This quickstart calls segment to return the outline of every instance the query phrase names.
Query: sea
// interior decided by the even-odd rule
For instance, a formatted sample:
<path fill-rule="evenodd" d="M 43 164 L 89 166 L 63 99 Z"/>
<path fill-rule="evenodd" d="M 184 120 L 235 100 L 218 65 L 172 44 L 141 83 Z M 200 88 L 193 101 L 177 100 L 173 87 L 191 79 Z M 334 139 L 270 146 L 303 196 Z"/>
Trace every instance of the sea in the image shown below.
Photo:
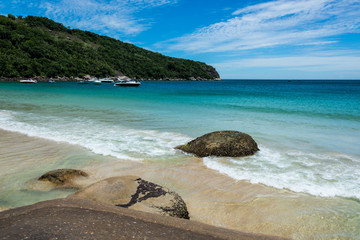
<path fill-rule="evenodd" d="M 137 175 L 175 190 L 186 200 L 192 219 L 222 227 L 243 231 L 300 239 L 360 239 L 360 81 L 352 80 L 224 80 L 220 81 L 142 81 L 138 88 L 115 87 L 110 82 L 99 85 L 70 82 L 23 84 L 16 82 L 0 82 L 0 210 L 27 205 L 40 201 L 66 196 L 72 193 L 73 189 L 56 189 L 39 184 L 36 179 L 47 171 L 62 168 L 77 168 L 89 172 L 94 182 L 107 177 L 126 175 Z M 258 144 L 260 151 L 252 156 L 239 158 L 221 157 L 198 158 L 173 148 L 204 134 L 221 130 L 235 130 L 250 134 Z"/>

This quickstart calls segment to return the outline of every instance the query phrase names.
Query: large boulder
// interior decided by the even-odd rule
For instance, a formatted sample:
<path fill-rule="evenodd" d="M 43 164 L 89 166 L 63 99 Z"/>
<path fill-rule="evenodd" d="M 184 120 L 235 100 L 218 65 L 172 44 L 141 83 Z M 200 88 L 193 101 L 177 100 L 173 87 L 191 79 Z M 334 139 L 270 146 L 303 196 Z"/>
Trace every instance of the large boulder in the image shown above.
<path fill-rule="evenodd" d="M 74 180 L 80 177 L 88 177 L 88 174 L 85 172 L 80 170 L 70 169 L 59 169 L 51 171 L 50 171 L 42 175 L 42 176 L 37 179 L 41 181 L 46 181 L 53 184 L 57 187 L 66 188 L 78 188 L 78 186 L 73 183 Z"/>
<path fill-rule="evenodd" d="M 257 144 L 252 137 L 247 134 L 241 132 L 235 131 L 218 131 L 209 133 L 195 139 L 184 145 L 179 146 L 175 147 L 185 152 L 194 154 L 199 157 L 215 156 L 224 157 L 239 157 L 251 155 L 255 153 L 259 150 Z"/>
<path fill-rule="evenodd" d="M 4 240 L 19 239 L 31 239 L 35 240 L 56 239 L 63 239 L 112 240 L 116 239 L 121 240 L 127 239 L 142 240 L 146 239 L 167 240 L 221 240 L 230 239 L 253 240 L 282 240 L 280 238 L 239 232 L 232 230 L 220 228 L 194 221 L 189 221 L 182 219 L 165 217 L 163 216 L 140 212 L 83 199 L 54 199 L 56 200 L 44 201 L 31 205 L 8 210 L 0 213 L 0 239 Z"/>
<path fill-rule="evenodd" d="M 75 193 L 68 196 L 68 198 L 82 198 L 114 205 L 121 207 L 128 208 L 136 210 L 181 218 L 189 219 L 189 214 L 185 203 L 181 197 L 176 193 L 166 188 L 151 182 L 147 181 L 135 176 L 124 176 L 120 177 L 114 177 L 102 180 L 87 187 Z"/>

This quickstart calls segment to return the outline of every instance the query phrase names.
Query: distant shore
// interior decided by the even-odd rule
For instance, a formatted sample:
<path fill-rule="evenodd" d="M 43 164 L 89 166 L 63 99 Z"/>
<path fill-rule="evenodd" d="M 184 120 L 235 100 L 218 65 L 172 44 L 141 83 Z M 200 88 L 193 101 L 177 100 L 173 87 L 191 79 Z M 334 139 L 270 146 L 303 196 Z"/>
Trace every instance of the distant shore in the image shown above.
<path fill-rule="evenodd" d="M 45 82 L 49 80 L 69 82 L 74 81 L 84 81 L 89 80 L 93 77 L 82 77 L 84 78 L 76 77 L 50 77 L 52 78 L 44 77 L 32 77 L 32 79 L 42 82 Z M 220 81 L 221 79 L 222 78 L 210 79 L 198 78 L 190 77 L 189 79 L 175 78 L 154 79 L 136 79 L 135 77 L 135 80 L 146 81 Z M 0 77 L 0 81 L 19 81 L 25 79 L 29 79 L 26 77 L 15 77 L 11 78 L 7 77 Z M 114 77 L 113 75 L 112 77 L 108 77 L 109 79 L 116 80 L 118 79 L 118 76 Z M 119 76 L 125 78 L 130 79 L 129 77 L 125 76 Z"/>

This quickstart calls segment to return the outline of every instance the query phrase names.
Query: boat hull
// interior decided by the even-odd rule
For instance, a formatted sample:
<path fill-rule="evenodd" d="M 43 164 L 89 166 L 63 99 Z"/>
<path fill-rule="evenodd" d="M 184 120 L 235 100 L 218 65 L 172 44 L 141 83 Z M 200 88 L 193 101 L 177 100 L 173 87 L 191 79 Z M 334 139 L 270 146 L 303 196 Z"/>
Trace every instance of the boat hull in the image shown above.
<path fill-rule="evenodd" d="M 21 80 L 18 82 L 26 84 L 33 84 L 38 82 L 35 80 Z"/>
<path fill-rule="evenodd" d="M 137 87 L 141 84 L 118 84 L 114 86 L 127 87 Z"/>
<path fill-rule="evenodd" d="M 140 86 L 141 83 L 139 82 L 118 82 L 120 83 L 115 83 L 114 86 L 127 87 L 136 87 Z"/>

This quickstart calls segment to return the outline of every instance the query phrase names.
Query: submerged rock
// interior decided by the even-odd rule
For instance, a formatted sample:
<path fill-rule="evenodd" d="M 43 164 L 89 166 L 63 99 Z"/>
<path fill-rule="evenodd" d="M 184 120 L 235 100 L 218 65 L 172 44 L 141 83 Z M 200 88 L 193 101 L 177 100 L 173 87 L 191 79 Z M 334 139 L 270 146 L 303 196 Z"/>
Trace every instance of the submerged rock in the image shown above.
<path fill-rule="evenodd" d="M 199 157 L 215 156 L 232 157 L 239 157 L 251 155 L 255 153 L 259 150 L 257 144 L 252 137 L 247 134 L 241 132 L 235 131 L 218 131 L 209 133 L 195 139 L 184 145 L 179 146 L 175 147 L 185 152 L 194 154 Z"/>
<path fill-rule="evenodd" d="M 169 216 L 187 219 L 189 219 L 189 214 L 185 203 L 181 197 L 176 193 L 166 188 L 151 182 L 147 181 L 135 176 L 124 176 L 120 177 L 114 177 L 102 180 L 87 187 L 69 196 L 68 198 L 82 198 L 110 204 L 126 208 Z"/>
<path fill-rule="evenodd" d="M 79 177 L 86 177 L 89 175 L 85 172 L 80 170 L 70 169 L 60 169 L 56 170 L 50 171 L 44 174 L 40 177 L 37 179 L 43 181 L 47 181 L 54 184 L 59 187 L 64 187 L 68 188 L 68 187 L 72 188 L 76 188 L 78 187 L 74 185 L 72 181 Z"/>

